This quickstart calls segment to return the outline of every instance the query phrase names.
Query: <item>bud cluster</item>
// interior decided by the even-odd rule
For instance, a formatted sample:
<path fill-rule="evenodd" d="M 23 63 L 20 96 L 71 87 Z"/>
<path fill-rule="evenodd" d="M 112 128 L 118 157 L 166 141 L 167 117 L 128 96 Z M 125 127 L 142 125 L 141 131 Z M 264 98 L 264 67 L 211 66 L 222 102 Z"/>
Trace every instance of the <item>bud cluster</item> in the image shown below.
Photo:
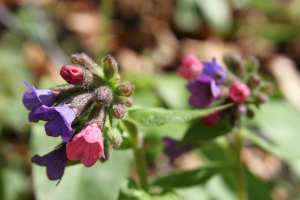
<path fill-rule="evenodd" d="M 250 118 L 254 116 L 254 113 L 249 106 L 251 104 L 258 106 L 268 100 L 273 88 L 272 84 L 264 81 L 263 80 L 258 73 L 259 63 L 254 57 L 243 59 L 237 54 L 224 56 L 224 62 L 226 65 L 227 71 L 213 58 L 211 62 L 201 62 L 192 54 L 185 56 L 182 60 L 182 65 L 178 68 L 178 72 L 181 77 L 188 80 L 187 89 L 191 92 L 191 96 L 189 100 L 190 105 L 197 107 L 206 107 L 212 104 L 219 99 L 223 99 L 223 104 L 232 103 L 235 105 L 234 106 L 220 112 L 212 113 L 202 118 L 201 121 L 205 126 L 215 126 L 225 117 L 229 115 L 230 120 L 232 125 L 236 125 L 238 120 L 241 115 L 245 115 Z"/>
<path fill-rule="evenodd" d="M 31 91 L 25 93 L 23 97 L 23 104 L 30 112 L 28 118 L 30 122 L 46 121 L 45 127 L 46 135 L 54 137 L 61 136 L 63 142 L 58 148 L 46 155 L 41 157 L 37 155 L 32 157 L 32 162 L 42 166 L 46 166 L 49 179 L 54 180 L 61 179 L 68 160 L 79 160 L 87 167 L 92 167 L 101 157 L 101 160 L 109 158 L 111 148 L 118 148 L 122 141 L 122 135 L 115 128 L 118 119 L 122 119 L 126 114 L 126 107 L 132 105 L 132 95 L 134 91 L 134 85 L 128 82 L 119 83 L 118 65 L 115 59 L 109 55 L 102 59 L 101 67 L 99 66 L 85 54 L 73 54 L 70 59 L 71 65 L 67 65 L 63 66 L 60 72 L 61 77 L 69 84 L 53 87 L 49 89 L 36 89 L 24 81 L 25 86 Z"/>

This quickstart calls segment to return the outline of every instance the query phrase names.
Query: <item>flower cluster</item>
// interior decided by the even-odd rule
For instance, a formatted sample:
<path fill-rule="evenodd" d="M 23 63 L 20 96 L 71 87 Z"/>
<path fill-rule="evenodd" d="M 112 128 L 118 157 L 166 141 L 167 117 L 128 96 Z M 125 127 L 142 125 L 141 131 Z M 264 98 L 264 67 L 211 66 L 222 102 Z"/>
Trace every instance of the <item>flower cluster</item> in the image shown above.
<path fill-rule="evenodd" d="M 219 105 L 230 103 L 234 105 L 222 111 L 211 113 L 202 117 L 200 123 L 208 127 L 213 127 L 219 124 L 223 120 L 228 120 L 231 126 L 237 126 L 240 122 L 241 116 L 253 117 L 254 113 L 249 105 L 253 104 L 258 106 L 268 100 L 268 96 L 272 93 L 272 84 L 269 83 L 262 80 L 258 73 L 258 62 L 252 57 L 244 59 L 237 55 L 228 55 L 224 56 L 224 61 L 227 71 L 213 58 L 211 62 L 203 62 L 199 60 L 193 55 L 190 54 L 182 58 L 182 64 L 178 69 L 179 76 L 188 80 L 187 88 L 191 94 L 189 100 L 189 104 L 195 107 L 206 107 L 214 103 L 219 99 Z M 163 141 L 165 144 L 165 152 L 169 157 L 172 162 L 179 154 L 186 152 L 185 148 L 170 144 Z"/>
<path fill-rule="evenodd" d="M 70 59 L 71 65 L 67 65 L 63 66 L 60 72 L 61 76 L 68 84 L 58 86 L 47 89 L 36 89 L 24 81 L 25 86 L 30 90 L 23 95 L 23 104 L 30 112 L 28 118 L 30 122 L 46 121 L 45 126 L 45 131 L 48 136 L 55 137 L 61 137 L 63 143 L 53 151 L 41 157 L 37 155 L 32 156 L 32 162 L 41 166 L 46 166 L 49 180 L 57 180 L 62 178 L 66 164 L 70 160 L 78 160 L 86 167 L 92 167 L 100 158 L 105 159 L 109 157 L 111 147 L 118 148 L 122 141 L 122 135 L 118 132 L 114 131 L 118 119 L 122 119 L 126 114 L 126 107 L 131 106 L 132 102 L 131 96 L 134 91 L 134 85 L 129 82 L 118 83 L 119 79 L 117 63 L 113 57 L 107 56 L 102 60 L 102 64 L 100 67 L 84 54 L 73 54 Z"/>
<path fill-rule="evenodd" d="M 230 113 L 232 113 L 230 117 L 233 123 L 241 114 L 245 114 L 250 117 L 253 113 L 247 104 L 251 103 L 255 103 L 256 106 L 268 100 L 268 95 L 272 93 L 272 86 L 270 83 L 264 82 L 257 72 L 258 68 L 258 62 L 252 57 L 244 59 L 237 55 L 228 55 L 224 56 L 224 62 L 228 71 L 228 72 L 213 58 L 211 62 L 201 62 L 193 55 L 187 55 L 182 60 L 182 65 L 177 69 L 180 76 L 188 80 L 187 89 L 191 92 L 191 96 L 189 100 L 190 105 L 197 107 L 205 107 L 211 105 L 218 99 L 222 99 L 224 104 L 229 103 L 233 103 L 234 105 Z M 204 125 L 209 126 L 214 126 L 222 120 L 222 113 L 216 112 L 203 117 L 201 120 Z M 230 76 L 226 77 L 229 72 Z"/>

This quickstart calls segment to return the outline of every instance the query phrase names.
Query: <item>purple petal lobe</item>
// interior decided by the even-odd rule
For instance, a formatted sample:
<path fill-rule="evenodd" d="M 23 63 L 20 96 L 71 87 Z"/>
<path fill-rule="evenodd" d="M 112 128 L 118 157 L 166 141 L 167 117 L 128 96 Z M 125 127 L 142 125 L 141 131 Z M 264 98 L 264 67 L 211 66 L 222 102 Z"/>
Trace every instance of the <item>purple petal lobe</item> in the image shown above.
<path fill-rule="evenodd" d="M 187 84 L 187 89 L 191 92 L 191 96 L 189 100 L 189 102 L 192 106 L 199 107 L 205 107 L 211 104 L 216 101 L 216 100 L 220 94 L 220 89 L 217 85 L 215 81 L 215 80 L 208 76 L 204 75 L 200 75 L 195 79 L 191 81 Z"/>
<path fill-rule="evenodd" d="M 47 89 L 37 90 L 32 86 L 30 86 L 27 82 L 23 81 L 24 85 L 30 90 L 30 92 L 26 92 L 24 93 L 22 101 L 24 105 L 28 110 L 32 110 L 43 105 L 50 106 L 54 104 L 55 100 L 55 95 L 52 91 Z"/>
<path fill-rule="evenodd" d="M 50 180 L 57 180 L 61 179 L 64 173 L 65 167 L 68 161 L 68 158 L 67 160 L 65 149 L 57 149 L 41 157 L 37 155 L 34 155 L 31 160 L 31 162 L 41 166 L 46 166 L 47 175 Z"/>
<path fill-rule="evenodd" d="M 203 62 L 204 69 L 203 70 L 203 75 L 205 75 L 211 77 L 215 80 L 217 84 L 221 84 L 225 82 L 227 76 L 225 71 L 222 66 L 218 64 L 215 58 L 213 58 L 211 62 Z"/>
<path fill-rule="evenodd" d="M 35 116 L 40 120 L 48 121 L 45 125 L 45 130 L 47 134 L 47 135 L 55 137 L 61 136 L 64 142 L 68 142 L 72 136 L 73 136 L 74 132 L 71 126 L 72 123 L 76 117 L 76 115 L 75 111 L 71 108 L 64 104 L 56 107 L 51 107 L 43 106 L 37 109 L 35 113 Z"/>

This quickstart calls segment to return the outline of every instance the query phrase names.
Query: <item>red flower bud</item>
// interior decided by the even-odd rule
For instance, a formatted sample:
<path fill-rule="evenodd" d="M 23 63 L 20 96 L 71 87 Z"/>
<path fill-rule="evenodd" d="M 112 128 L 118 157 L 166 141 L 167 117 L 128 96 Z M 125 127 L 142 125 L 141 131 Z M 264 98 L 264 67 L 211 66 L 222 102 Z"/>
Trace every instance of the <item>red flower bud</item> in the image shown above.
<path fill-rule="evenodd" d="M 239 103 L 245 102 L 248 98 L 250 95 L 250 91 L 248 87 L 248 86 L 243 83 L 239 82 L 237 82 L 230 86 L 230 96 L 233 101 Z"/>
<path fill-rule="evenodd" d="M 218 113 L 220 112 L 213 112 L 215 113 L 211 113 L 202 117 L 201 121 L 203 125 L 207 126 L 212 127 L 216 125 L 220 122 L 221 118 L 220 114 Z"/>
<path fill-rule="evenodd" d="M 79 83 L 83 82 L 84 79 L 83 74 L 83 70 L 81 68 L 69 65 L 64 65 L 60 71 L 60 74 L 63 79 L 67 82 L 72 84 Z"/>

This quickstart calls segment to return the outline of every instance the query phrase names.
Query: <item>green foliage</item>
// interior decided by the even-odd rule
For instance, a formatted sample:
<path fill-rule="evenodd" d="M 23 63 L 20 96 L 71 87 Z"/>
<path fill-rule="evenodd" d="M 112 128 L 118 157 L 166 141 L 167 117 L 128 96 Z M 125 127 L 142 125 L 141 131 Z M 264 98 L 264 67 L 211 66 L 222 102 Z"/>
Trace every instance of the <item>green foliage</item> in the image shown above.
<path fill-rule="evenodd" d="M 145 192 L 145 191 L 138 187 L 136 183 L 131 179 L 127 179 L 123 184 L 119 193 L 119 200 L 179 200 L 179 196 L 172 190 L 165 190 L 161 193 L 159 194 L 155 194 L 151 195 Z"/>
<path fill-rule="evenodd" d="M 225 119 L 224 119 L 218 124 L 212 127 L 207 126 L 203 125 L 203 124 L 200 120 L 196 120 L 189 128 L 186 132 L 182 140 L 182 142 L 187 143 L 196 143 L 205 140 L 213 139 L 216 137 L 229 133 L 232 129 L 227 118 Z"/>
<path fill-rule="evenodd" d="M 221 163 L 214 164 L 216 163 L 212 164 L 208 164 L 199 168 L 191 170 L 182 171 L 175 173 L 171 173 L 171 174 L 156 178 L 154 180 L 151 185 L 162 186 L 160 187 L 170 188 L 187 187 L 191 186 L 205 183 L 208 180 L 215 174 L 228 171 L 231 168 Z"/>
<path fill-rule="evenodd" d="M 190 121 L 196 119 L 213 112 L 226 108 L 231 105 L 223 105 L 225 106 L 220 106 L 216 107 L 196 110 L 169 110 L 161 108 L 137 108 L 139 107 L 127 109 L 129 110 L 128 111 L 127 119 L 139 125 L 144 126 L 159 126 L 168 123 L 182 123 Z"/>

